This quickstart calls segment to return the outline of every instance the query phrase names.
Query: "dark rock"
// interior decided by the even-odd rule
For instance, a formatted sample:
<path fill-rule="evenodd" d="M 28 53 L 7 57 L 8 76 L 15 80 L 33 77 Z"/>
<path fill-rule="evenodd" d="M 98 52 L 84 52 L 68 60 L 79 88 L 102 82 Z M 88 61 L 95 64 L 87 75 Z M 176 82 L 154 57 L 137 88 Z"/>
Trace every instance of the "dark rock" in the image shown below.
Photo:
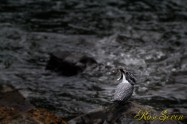
<path fill-rule="evenodd" d="M 4 84 L 0 85 L 0 124 L 66 124 L 62 117 L 58 117 L 52 113 L 46 110 L 47 109 L 36 108 L 32 105 L 20 94 L 18 90 L 16 90 L 13 86 L 5 84 Z"/>
<path fill-rule="evenodd" d="M 162 121 L 155 119 L 157 120 L 143 120 L 145 119 L 139 120 L 134 117 L 138 114 L 138 112 L 141 110 L 145 111 L 145 110 L 149 112 L 150 115 L 157 115 L 160 113 L 149 106 L 144 106 L 134 102 L 127 102 L 126 104 L 122 105 L 112 105 L 109 107 L 105 108 L 101 108 L 88 113 L 80 116 L 73 119 L 68 122 L 70 124 L 167 124 L 171 123 L 174 124 L 178 124 L 178 122 L 174 120 L 170 121 Z"/>
<path fill-rule="evenodd" d="M 93 58 L 87 55 L 81 53 L 65 51 L 60 51 L 62 52 L 55 52 L 51 54 L 50 55 L 50 59 L 47 64 L 46 69 L 53 70 L 60 73 L 61 74 L 65 76 L 72 76 L 78 74 L 78 73 L 83 71 L 86 67 L 97 63 Z"/>
<path fill-rule="evenodd" d="M 34 108 L 34 106 L 30 104 L 30 102 L 25 99 L 20 93 L 20 92 L 13 87 L 13 86 L 5 84 L 1 85 L 0 86 L 0 106 L 8 107 L 13 108 L 15 108 L 20 111 L 27 111 Z"/>

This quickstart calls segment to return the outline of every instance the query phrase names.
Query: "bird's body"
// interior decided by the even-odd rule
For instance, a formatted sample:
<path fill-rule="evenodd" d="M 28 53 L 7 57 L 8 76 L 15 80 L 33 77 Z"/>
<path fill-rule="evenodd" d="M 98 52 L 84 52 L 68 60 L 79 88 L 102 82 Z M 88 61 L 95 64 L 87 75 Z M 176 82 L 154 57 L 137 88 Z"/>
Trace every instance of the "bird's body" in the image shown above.
<path fill-rule="evenodd" d="M 134 87 L 135 79 L 129 72 L 126 72 L 121 69 L 120 70 L 121 76 L 119 80 L 121 81 L 117 86 L 115 92 L 113 100 L 114 102 L 118 102 L 120 103 L 125 102 L 132 96 Z"/>
<path fill-rule="evenodd" d="M 133 86 L 131 84 L 127 83 L 119 83 L 116 88 L 116 90 L 114 96 L 114 101 L 119 102 L 125 101 L 129 99 L 132 95 L 133 91 Z"/>

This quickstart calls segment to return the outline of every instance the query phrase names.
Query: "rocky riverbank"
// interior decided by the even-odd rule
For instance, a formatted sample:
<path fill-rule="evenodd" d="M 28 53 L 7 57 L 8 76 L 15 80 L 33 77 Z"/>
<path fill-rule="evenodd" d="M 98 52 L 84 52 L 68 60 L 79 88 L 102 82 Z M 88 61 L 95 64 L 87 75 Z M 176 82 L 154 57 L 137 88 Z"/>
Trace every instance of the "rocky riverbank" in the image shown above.
<path fill-rule="evenodd" d="M 63 119 L 62 117 L 58 117 L 51 112 L 47 111 L 49 110 L 34 107 L 30 102 L 21 95 L 19 91 L 14 88 L 13 86 L 5 84 L 1 84 L 0 87 L 0 124 L 67 124 Z"/>
<path fill-rule="evenodd" d="M 142 105 L 133 101 L 130 101 L 122 105 L 123 104 L 112 104 L 106 107 L 102 107 L 91 111 L 81 115 L 68 121 L 69 122 L 65 122 L 63 118 L 56 115 L 46 109 L 38 108 L 35 107 L 21 95 L 21 93 L 12 86 L 10 85 L 4 84 L 0 86 L 0 123 L 3 124 L 68 124 L 120 124 L 118 123 L 123 124 L 129 123 L 140 124 L 138 123 L 145 124 L 161 124 L 159 123 L 166 124 L 170 123 L 175 124 L 181 124 L 181 121 L 185 121 L 186 119 L 185 115 L 180 121 L 178 121 L 174 119 L 175 120 L 170 120 L 162 121 L 158 119 L 153 119 L 153 120 L 146 116 L 154 115 L 154 116 L 159 114 L 159 111 L 157 111 L 151 107 L 149 106 Z M 137 115 L 141 112 L 139 111 L 144 111 L 149 112 L 149 115 L 148 115 L 144 113 L 141 115 Z M 174 113 L 170 111 L 170 115 Z M 184 113 L 180 113 L 181 115 Z"/>

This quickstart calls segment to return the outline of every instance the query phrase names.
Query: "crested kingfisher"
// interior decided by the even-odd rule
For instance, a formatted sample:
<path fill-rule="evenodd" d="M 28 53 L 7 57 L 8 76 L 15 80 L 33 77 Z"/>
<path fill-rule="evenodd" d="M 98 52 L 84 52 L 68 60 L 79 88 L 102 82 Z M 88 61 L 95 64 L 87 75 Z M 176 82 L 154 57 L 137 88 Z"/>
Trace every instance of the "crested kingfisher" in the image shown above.
<path fill-rule="evenodd" d="M 113 101 L 119 103 L 123 103 L 127 101 L 132 95 L 133 93 L 134 85 L 136 82 L 136 80 L 134 76 L 129 72 L 125 70 L 121 69 L 118 70 L 120 74 L 120 78 L 118 80 L 121 82 L 117 85 L 114 96 Z"/>

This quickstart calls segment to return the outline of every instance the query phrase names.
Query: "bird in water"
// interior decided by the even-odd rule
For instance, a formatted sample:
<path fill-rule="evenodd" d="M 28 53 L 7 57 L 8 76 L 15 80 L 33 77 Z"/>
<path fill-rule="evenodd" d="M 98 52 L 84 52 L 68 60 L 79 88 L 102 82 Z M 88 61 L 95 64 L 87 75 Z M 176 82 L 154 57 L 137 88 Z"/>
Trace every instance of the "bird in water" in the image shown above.
<path fill-rule="evenodd" d="M 136 80 L 134 76 L 129 72 L 122 69 L 120 69 L 118 70 L 120 74 L 120 78 L 118 80 L 121 82 L 117 85 L 114 96 L 113 101 L 119 103 L 123 103 L 127 101 L 132 95 L 133 93 L 134 85 L 136 82 Z"/>

